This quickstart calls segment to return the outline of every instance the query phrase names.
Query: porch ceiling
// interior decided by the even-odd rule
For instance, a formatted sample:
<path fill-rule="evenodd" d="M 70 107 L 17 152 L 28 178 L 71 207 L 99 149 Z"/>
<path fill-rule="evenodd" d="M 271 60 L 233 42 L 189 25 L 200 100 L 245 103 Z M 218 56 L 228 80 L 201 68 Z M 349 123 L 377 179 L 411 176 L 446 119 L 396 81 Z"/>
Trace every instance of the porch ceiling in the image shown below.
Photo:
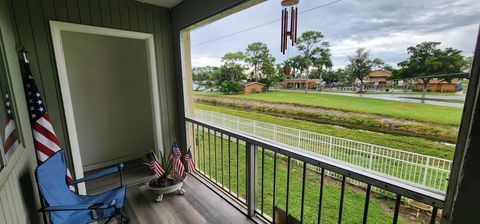
<path fill-rule="evenodd" d="M 174 7 L 176 5 L 182 1 L 184 0 L 137 0 L 135 1 L 146 3 L 163 7 L 170 8 Z"/>

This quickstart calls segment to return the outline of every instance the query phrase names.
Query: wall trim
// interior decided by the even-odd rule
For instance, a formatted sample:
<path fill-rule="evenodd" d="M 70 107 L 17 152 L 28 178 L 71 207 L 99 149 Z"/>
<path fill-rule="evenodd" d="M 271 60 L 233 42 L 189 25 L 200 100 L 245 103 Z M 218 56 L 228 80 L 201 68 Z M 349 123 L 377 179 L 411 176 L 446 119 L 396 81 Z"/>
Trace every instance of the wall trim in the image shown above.
<path fill-rule="evenodd" d="M 118 37 L 145 40 L 147 45 L 147 53 L 150 81 L 150 85 L 154 125 L 154 138 L 156 150 L 163 145 L 161 120 L 160 113 L 160 105 L 158 81 L 158 76 L 155 57 L 155 53 L 154 38 L 153 34 L 107 28 L 85 25 L 54 21 L 50 21 L 50 25 L 54 51 L 60 86 L 63 104 L 65 112 L 65 118 L 69 135 L 68 138 L 70 140 L 71 152 L 73 163 L 74 172 L 77 179 L 84 177 L 84 170 L 82 163 L 73 109 L 64 54 L 61 36 L 61 31 L 67 31 L 101 35 Z M 79 194 L 86 194 L 85 184 L 83 183 L 78 185 Z"/>

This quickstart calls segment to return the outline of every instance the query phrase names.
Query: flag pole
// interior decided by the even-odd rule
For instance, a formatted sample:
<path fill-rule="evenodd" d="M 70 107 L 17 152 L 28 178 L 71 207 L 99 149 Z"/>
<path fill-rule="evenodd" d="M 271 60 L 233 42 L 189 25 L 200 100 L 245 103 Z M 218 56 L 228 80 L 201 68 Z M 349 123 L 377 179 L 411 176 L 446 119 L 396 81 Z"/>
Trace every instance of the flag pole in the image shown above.
<path fill-rule="evenodd" d="M 29 64 L 29 59 L 28 61 L 27 55 L 29 52 L 24 46 L 20 46 L 19 50 L 18 48 L 18 53 L 20 53 L 22 57 L 22 59 L 21 61 L 23 65 L 23 69 L 26 70 L 26 68 Z M 42 197 L 40 189 L 37 183 L 37 190 L 39 194 L 40 199 L 41 207 L 45 207 L 46 206 L 46 202 L 44 198 Z M 47 214 L 42 212 L 41 213 L 42 218 L 43 216 L 43 221 L 45 224 L 49 222 L 48 221 Z M 35 160 L 37 160 L 37 167 L 38 165 L 38 160 L 36 157 L 36 151 L 35 153 Z M 32 138 L 33 136 L 33 128 L 32 130 Z M 24 76 L 22 79 L 25 78 Z M 25 81 L 24 79 L 23 81 Z M 35 148 L 35 146 L 33 147 Z M 37 149 L 33 149 L 35 150 Z"/>

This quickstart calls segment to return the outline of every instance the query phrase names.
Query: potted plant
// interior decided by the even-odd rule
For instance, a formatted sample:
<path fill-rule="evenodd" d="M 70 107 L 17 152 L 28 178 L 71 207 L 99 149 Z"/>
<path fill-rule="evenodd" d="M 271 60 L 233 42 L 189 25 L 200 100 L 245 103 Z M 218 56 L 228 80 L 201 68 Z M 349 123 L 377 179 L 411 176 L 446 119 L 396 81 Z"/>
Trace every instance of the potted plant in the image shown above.
<path fill-rule="evenodd" d="M 155 173 L 155 177 L 151 179 L 147 182 L 147 188 L 151 190 L 155 195 L 154 201 L 158 202 L 162 201 L 164 194 L 172 193 L 176 192 L 178 195 L 182 195 L 186 192 L 182 187 L 184 182 L 186 179 L 186 174 L 184 171 L 184 166 L 180 159 L 181 154 L 179 149 L 174 147 L 170 156 L 166 156 L 164 152 L 159 152 L 160 158 L 158 161 L 156 154 L 152 152 L 149 156 L 149 162 L 145 164 Z M 175 166 L 175 163 L 179 163 L 181 167 Z M 179 167 L 180 171 L 174 168 Z"/>

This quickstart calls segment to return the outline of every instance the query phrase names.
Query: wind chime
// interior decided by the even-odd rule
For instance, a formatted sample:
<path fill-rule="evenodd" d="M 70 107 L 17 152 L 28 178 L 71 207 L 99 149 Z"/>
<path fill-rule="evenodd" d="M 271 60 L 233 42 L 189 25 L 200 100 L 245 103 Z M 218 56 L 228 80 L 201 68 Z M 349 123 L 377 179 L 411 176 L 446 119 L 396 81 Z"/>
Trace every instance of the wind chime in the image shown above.
<path fill-rule="evenodd" d="M 281 22 L 281 51 L 284 55 L 286 51 L 288 46 L 288 36 L 291 40 L 291 44 L 293 47 L 297 40 L 297 22 L 298 10 L 296 6 L 299 2 L 299 0 L 282 0 L 281 5 L 283 6 Z M 290 20 L 289 18 L 289 7 L 290 8 Z"/>

